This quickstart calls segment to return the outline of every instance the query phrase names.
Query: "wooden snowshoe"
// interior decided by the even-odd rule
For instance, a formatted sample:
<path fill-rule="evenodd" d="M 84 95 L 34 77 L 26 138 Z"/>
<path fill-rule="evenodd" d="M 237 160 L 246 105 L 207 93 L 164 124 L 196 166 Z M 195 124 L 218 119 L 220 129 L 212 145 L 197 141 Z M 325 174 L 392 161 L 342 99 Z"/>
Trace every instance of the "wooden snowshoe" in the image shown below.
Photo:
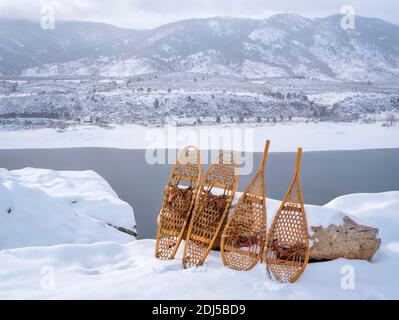
<path fill-rule="evenodd" d="M 192 215 L 186 239 L 183 257 L 183 266 L 186 268 L 202 265 L 213 246 L 218 235 L 226 221 L 226 217 L 235 193 L 238 181 L 238 167 L 233 155 L 233 151 L 225 152 L 222 151 L 210 167 L 202 183 Z"/>
<path fill-rule="evenodd" d="M 265 185 L 264 181 L 265 175 L 265 167 L 270 141 L 267 140 L 265 147 L 263 157 L 259 169 L 243 194 L 238 201 L 223 231 L 221 242 L 221 254 L 224 265 L 236 270 L 242 271 L 252 269 L 261 258 L 263 253 L 264 244 L 266 239 L 266 208 Z"/>
<path fill-rule="evenodd" d="M 268 234 L 267 243 L 264 256 L 267 272 L 270 278 L 282 282 L 287 282 L 294 283 L 301 275 L 304 271 L 307 265 L 309 257 L 309 239 L 306 215 L 305 213 L 299 176 L 300 162 L 303 150 L 299 147 L 297 155 L 295 173 L 290 186 L 275 216 Z"/>
<path fill-rule="evenodd" d="M 194 146 L 187 146 L 180 154 L 173 168 L 167 185 L 164 190 L 162 207 L 159 216 L 155 256 L 160 259 L 173 259 L 177 251 L 188 223 L 193 206 L 197 195 L 202 173 L 202 166 L 200 160 L 200 152 Z"/>

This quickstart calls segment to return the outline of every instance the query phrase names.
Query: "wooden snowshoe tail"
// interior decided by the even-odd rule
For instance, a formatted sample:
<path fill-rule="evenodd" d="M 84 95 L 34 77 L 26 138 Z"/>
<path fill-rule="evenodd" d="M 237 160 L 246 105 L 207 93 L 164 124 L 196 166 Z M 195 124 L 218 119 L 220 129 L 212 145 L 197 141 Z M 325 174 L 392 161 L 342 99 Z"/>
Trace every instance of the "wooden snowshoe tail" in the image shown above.
<path fill-rule="evenodd" d="M 235 193 L 238 181 L 238 166 L 235 159 L 233 151 L 222 151 L 217 158 L 211 165 L 203 180 L 194 208 L 187 235 L 183 256 L 183 264 L 184 268 L 196 267 L 202 265 L 212 248 L 218 235 L 226 221 L 226 217 Z"/>
<path fill-rule="evenodd" d="M 282 202 L 275 216 L 268 234 L 267 243 L 264 253 L 264 260 L 266 263 L 266 270 L 270 278 L 282 282 L 288 282 L 293 283 L 302 275 L 307 265 L 309 257 L 309 238 L 306 215 L 304 207 L 299 176 L 300 165 L 302 153 L 302 149 L 298 148 L 294 177 Z"/>
<path fill-rule="evenodd" d="M 221 242 L 221 254 L 224 265 L 236 270 L 243 271 L 252 269 L 262 257 L 264 245 L 266 238 L 266 205 L 265 182 L 265 167 L 267 159 L 270 141 L 266 140 L 263 156 L 260 165 L 255 175 L 238 201 L 223 231 Z"/>
<path fill-rule="evenodd" d="M 194 205 L 200 183 L 202 172 L 202 168 L 199 150 L 193 146 L 188 146 L 182 150 L 178 157 L 170 175 L 168 183 L 164 190 L 162 206 L 159 217 L 155 252 L 155 256 L 160 259 L 173 259 L 178 249 L 189 221 L 191 212 Z"/>

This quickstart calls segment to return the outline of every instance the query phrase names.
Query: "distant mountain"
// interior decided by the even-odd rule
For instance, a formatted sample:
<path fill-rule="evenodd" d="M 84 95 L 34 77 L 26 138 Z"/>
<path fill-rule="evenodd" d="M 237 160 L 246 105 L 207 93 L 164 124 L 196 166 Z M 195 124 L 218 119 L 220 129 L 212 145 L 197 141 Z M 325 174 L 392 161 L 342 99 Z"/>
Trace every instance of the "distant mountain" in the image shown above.
<path fill-rule="evenodd" d="M 343 30 L 340 25 L 341 15 L 336 15 L 323 18 L 312 19 L 290 14 L 279 14 L 266 19 L 216 18 L 186 20 L 164 25 L 152 30 L 132 30 L 119 28 L 104 24 L 84 22 L 58 22 L 54 30 L 46 31 L 41 29 L 38 23 L 0 19 L 0 73 L 4 75 L 91 75 L 124 76 L 155 72 L 175 72 L 175 71 L 239 75 L 251 78 L 279 76 L 345 80 L 378 81 L 390 81 L 399 79 L 399 26 L 375 18 L 356 17 L 355 30 Z"/>
<path fill-rule="evenodd" d="M 38 22 L 31 22 L 20 20 L 14 20 L 0 19 L 0 73 L 7 75 L 17 75 L 27 68 L 39 66 L 46 64 L 68 62 L 83 58 L 96 58 L 100 56 L 111 56 L 120 55 L 124 53 L 131 54 L 130 49 L 129 41 L 134 41 L 141 32 L 133 30 L 123 29 L 104 24 L 85 22 L 58 22 L 54 30 L 42 30 Z"/>

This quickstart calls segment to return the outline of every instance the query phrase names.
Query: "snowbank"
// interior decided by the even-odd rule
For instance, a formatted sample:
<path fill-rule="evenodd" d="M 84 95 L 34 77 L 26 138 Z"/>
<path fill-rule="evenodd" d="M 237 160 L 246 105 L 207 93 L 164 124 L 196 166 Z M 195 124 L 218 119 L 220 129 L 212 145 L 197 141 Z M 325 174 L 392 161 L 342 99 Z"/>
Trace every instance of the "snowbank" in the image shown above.
<path fill-rule="evenodd" d="M 371 193 L 352 194 L 339 197 L 326 204 L 325 207 L 350 212 L 355 221 L 364 224 L 373 226 L 379 228 L 379 234 L 383 242 L 383 243 L 389 240 L 397 239 L 399 242 L 399 237 L 398 233 L 399 229 L 399 191 L 393 191 L 391 192 L 379 193 L 369 194 Z"/>
<path fill-rule="evenodd" d="M 310 264 L 301 278 L 294 285 L 274 283 L 266 277 L 265 264 L 259 264 L 249 272 L 239 272 L 224 268 L 218 252 L 211 252 L 205 265 L 201 268 L 184 270 L 181 263 L 182 252 L 179 252 L 175 260 L 167 261 L 157 261 L 154 257 L 155 240 L 139 240 L 124 245 L 110 242 L 87 245 L 65 245 L 46 248 L 28 248 L 0 251 L 0 261 L 8 262 L 0 269 L 0 298 L 52 299 L 56 298 L 69 299 L 395 299 L 399 299 L 397 267 L 399 262 L 399 250 L 385 249 L 378 262 L 372 263 L 363 261 L 342 259 L 329 262 Z M 345 290 L 341 285 L 344 270 L 348 270 L 348 266 L 354 270 L 355 288 Z M 54 287 L 42 287 L 43 279 L 52 274 L 44 274 L 39 272 L 43 266 L 52 266 Z"/>
<path fill-rule="evenodd" d="M 118 198 L 118 196 L 110 186 L 103 178 L 93 171 L 58 171 L 45 169 L 25 168 L 25 169 L 9 171 L 8 175 L 4 175 L 4 181 L 12 181 L 29 187 L 36 188 L 43 191 L 51 197 L 59 199 L 78 213 L 87 215 L 94 218 L 105 222 L 114 226 L 121 227 L 131 230 L 135 227 L 135 222 L 133 210 L 131 206 Z"/>
<path fill-rule="evenodd" d="M 134 238 L 116 230 L 107 224 L 132 229 L 135 224 L 133 210 L 128 204 L 120 200 L 108 184 L 93 171 L 79 172 L 68 172 L 28 168 L 20 170 L 8 171 L 2 169 L 0 173 L 0 249 L 11 248 L 77 243 L 91 243 L 101 241 L 117 241 L 123 243 L 129 242 Z"/>
<path fill-rule="evenodd" d="M 382 246 L 371 263 L 366 261 L 339 259 L 327 262 L 310 264 L 300 279 L 294 285 L 274 283 L 266 277 L 265 264 L 259 264 L 249 272 L 237 272 L 224 267 L 219 252 L 212 251 L 204 266 L 200 268 L 184 270 L 181 263 L 183 243 L 174 261 L 161 261 L 154 258 L 155 240 L 141 240 L 123 244 L 114 242 L 74 245 L 62 245 L 43 248 L 23 248 L 0 251 L 0 260 L 2 264 L 0 271 L 0 298 L 18 298 L 41 299 L 51 298 L 84 299 L 102 298 L 107 299 L 299 299 L 399 299 L 399 276 L 398 272 L 399 260 L 399 234 L 390 231 L 392 227 L 398 230 L 399 218 L 399 191 L 368 195 L 363 194 L 343 196 L 333 201 L 326 207 L 306 206 L 311 224 L 329 223 L 323 216 L 330 216 L 340 220 L 340 210 L 345 208 L 349 214 L 363 220 L 366 225 L 378 225 L 383 239 Z M 268 199 L 269 220 L 278 202 Z M 347 279 L 353 274 L 353 286 L 347 286 Z M 41 273 L 43 266 L 51 266 Z"/>

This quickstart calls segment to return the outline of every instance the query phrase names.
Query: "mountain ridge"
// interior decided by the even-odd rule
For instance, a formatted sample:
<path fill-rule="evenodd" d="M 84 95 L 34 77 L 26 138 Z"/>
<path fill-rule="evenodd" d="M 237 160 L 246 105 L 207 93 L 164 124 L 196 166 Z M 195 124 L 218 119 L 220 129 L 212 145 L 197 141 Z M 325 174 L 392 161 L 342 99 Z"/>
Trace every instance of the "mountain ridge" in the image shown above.
<path fill-rule="evenodd" d="M 143 30 L 128 29 L 97 22 L 61 21 L 56 24 L 55 30 L 41 30 L 39 24 L 22 20 L 8 20 L 0 17 L 0 74 L 5 75 L 45 76 L 54 75 L 84 75 L 125 76 L 156 72 L 192 72 L 229 75 L 236 75 L 248 78 L 279 77 L 296 77 L 360 81 L 390 81 L 399 79 L 399 26 L 376 18 L 356 17 L 355 30 L 343 30 L 340 25 L 341 15 L 334 15 L 321 18 L 308 18 L 293 14 L 279 14 L 263 19 L 224 17 L 215 17 L 200 19 L 187 19 L 163 25 L 153 29 Z"/>

